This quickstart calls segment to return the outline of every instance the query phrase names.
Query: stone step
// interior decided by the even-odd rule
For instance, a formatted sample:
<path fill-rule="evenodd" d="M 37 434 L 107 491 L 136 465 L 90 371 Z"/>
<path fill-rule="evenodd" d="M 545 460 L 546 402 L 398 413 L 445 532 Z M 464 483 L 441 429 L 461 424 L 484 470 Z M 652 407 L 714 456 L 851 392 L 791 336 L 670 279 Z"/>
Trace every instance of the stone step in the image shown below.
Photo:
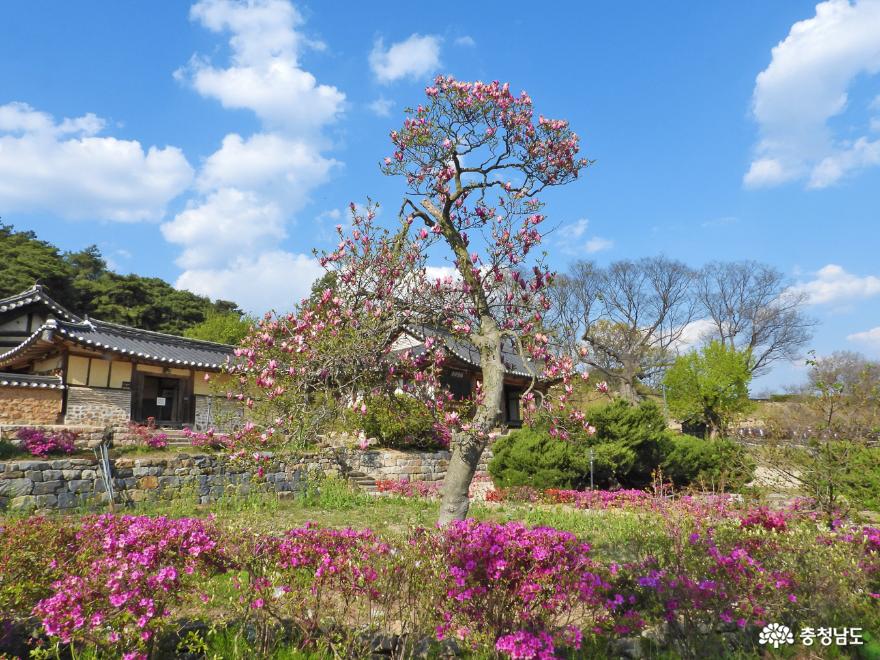
<path fill-rule="evenodd" d="M 360 491 L 371 494 L 377 494 L 378 490 L 375 479 L 359 471 L 355 471 L 348 474 L 348 481 Z"/>

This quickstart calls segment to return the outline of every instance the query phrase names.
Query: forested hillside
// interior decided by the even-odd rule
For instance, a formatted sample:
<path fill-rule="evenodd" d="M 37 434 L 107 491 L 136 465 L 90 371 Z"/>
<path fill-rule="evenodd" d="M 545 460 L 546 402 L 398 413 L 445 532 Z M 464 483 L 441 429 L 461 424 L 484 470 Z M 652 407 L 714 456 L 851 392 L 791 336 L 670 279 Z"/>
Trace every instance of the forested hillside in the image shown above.
<path fill-rule="evenodd" d="M 41 283 L 52 297 L 75 313 L 149 330 L 179 334 L 205 321 L 209 316 L 226 315 L 238 319 L 242 313 L 234 303 L 221 300 L 214 301 L 187 291 L 178 290 L 162 279 L 130 275 L 123 275 L 110 271 L 97 246 L 93 245 L 76 252 L 63 252 L 51 243 L 41 240 L 32 231 L 17 231 L 10 225 L 0 224 L 0 298 L 23 291 L 36 283 Z"/>

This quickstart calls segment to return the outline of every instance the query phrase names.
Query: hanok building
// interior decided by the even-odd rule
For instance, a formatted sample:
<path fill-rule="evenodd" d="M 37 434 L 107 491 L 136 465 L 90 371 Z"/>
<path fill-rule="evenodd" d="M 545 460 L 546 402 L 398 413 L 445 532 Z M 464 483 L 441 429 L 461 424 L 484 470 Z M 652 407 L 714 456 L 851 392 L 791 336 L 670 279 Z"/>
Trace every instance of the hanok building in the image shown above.
<path fill-rule="evenodd" d="M 478 349 L 471 343 L 456 337 L 445 331 L 424 326 L 408 325 L 399 334 L 392 345 L 392 350 L 396 352 L 408 350 L 417 354 L 423 350 L 427 337 L 431 336 L 442 342 L 447 353 L 440 380 L 442 385 L 451 392 L 456 399 L 466 399 L 476 390 L 477 383 L 482 380 L 481 357 Z M 510 340 L 506 340 L 502 346 L 502 360 L 505 367 L 502 421 L 506 427 L 518 428 L 522 425 L 521 398 L 531 385 L 533 379 L 532 374 L 539 374 L 542 368 L 533 362 L 524 360 Z M 544 390 L 547 383 L 539 382 L 536 388 L 539 392 Z"/>
<path fill-rule="evenodd" d="M 124 425 L 130 421 L 143 422 L 153 417 L 160 426 L 204 429 L 213 424 L 213 416 L 225 401 L 212 390 L 211 376 L 219 372 L 233 350 L 232 346 L 180 337 L 77 316 L 50 298 L 40 285 L 0 301 L 0 424 Z"/>

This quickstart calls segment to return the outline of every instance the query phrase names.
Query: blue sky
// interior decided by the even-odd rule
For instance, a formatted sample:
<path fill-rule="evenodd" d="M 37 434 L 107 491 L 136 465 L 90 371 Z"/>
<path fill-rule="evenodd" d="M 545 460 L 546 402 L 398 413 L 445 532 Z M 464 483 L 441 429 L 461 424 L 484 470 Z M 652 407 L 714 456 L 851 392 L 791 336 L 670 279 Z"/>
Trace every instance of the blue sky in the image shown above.
<path fill-rule="evenodd" d="M 553 264 L 560 269 L 576 257 L 607 261 L 662 253 L 697 266 L 712 260 L 755 259 L 773 264 L 811 296 L 809 312 L 820 321 L 812 346 L 821 354 L 844 348 L 880 355 L 880 0 L 766 3 L 552 3 L 542 11 L 525 2 L 449 4 L 409 3 L 168 2 L 6 2 L 0 10 L 0 216 L 69 250 L 96 243 L 117 270 L 159 276 L 200 293 L 232 299 L 255 312 L 300 298 L 318 271 L 310 249 L 327 247 L 349 201 L 363 202 L 368 195 L 394 209 L 403 187 L 379 174 L 377 162 L 389 152 L 387 135 L 437 72 L 465 79 L 502 80 L 529 91 L 540 114 L 569 119 L 595 164 L 579 182 L 546 195 L 548 214 L 562 229 L 548 239 Z M 800 379 L 800 367 L 783 364 L 756 386 L 774 388 Z"/>

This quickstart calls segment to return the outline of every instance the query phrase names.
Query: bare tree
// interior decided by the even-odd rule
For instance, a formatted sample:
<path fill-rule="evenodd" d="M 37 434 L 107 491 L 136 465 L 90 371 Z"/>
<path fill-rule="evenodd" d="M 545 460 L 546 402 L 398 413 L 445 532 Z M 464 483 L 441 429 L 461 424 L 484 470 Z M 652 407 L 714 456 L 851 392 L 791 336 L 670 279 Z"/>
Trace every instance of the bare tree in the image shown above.
<path fill-rule="evenodd" d="M 752 261 L 710 263 L 700 271 L 696 289 L 703 313 L 712 322 L 712 330 L 707 339 L 717 339 L 726 345 L 751 352 L 751 369 L 754 376 L 766 373 L 773 362 L 781 359 L 790 360 L 799 358 L 801 349 L 810 341 L 815 321 L 806 316 L 804 310 L 807 294 L 793 290 L 783 274 L 771 266 Z"/>
<path fill-rule="evenodd" d="M 578 339 L 585 341 L 591 349 L 584 359 L 587 365 L 616 383 L 622 395 L 632 401 L 639 399 L 639 386 L 657 376 L 671 361 L 673 349 L 688 325 L 694 318 L 696 303 L 693 287 L 695 273 L 683 263 L 663 257 L 654 257 L 631 261 L 618 261 L 602 269 L 591 262 L 580 261 L 572 265 L 568 274 L 560 279 L 553 291 L 553 320 L 563 345 L 574 351 Z"/>

